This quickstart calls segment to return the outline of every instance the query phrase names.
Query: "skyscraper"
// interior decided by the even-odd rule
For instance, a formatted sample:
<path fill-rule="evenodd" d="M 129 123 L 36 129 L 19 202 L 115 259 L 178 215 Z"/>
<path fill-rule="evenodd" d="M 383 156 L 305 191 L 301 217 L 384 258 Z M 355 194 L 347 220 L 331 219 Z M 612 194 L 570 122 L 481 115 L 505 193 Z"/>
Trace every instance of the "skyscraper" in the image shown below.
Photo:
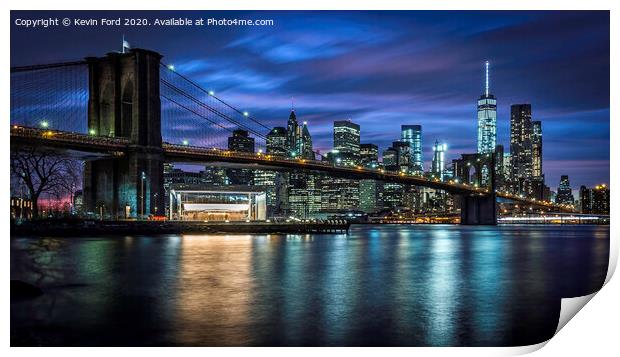
<path fill-rule="evenodd" d="M 542 126 L 540 121 L 532 121 L 532 175 L 534 179 L 542 180 L 543 174 L 543 164 L 542 149 L 543 145 L 542 134 Z"/>
<path fill-rule="evenodd" d="M 567 175 L 562 175 L 560 181 L 556 197 L 556 203 L 560 204 L 564 204 L 573 205 L 574 203 L 574 197 L 572 193 L 572 188 L 571 190 L 569 179 Z"/>
<path fill-rule="evenodd" d="M 433 147 L 433 152 L 434 156 L 433 157 L 431 171 L 434 175 L 436 177 L 443 181 L 443 177 L 445 168 L 445 154 L 447 150 L 447 146 L 445 143 L 441 144 L 436 139 L 436 141 Z"/>
<path fill-rule="evenodd" d="M 286 128 L 282 127 L 275 127 L 267 134 L 266 141 L 266 151 L 268 154 L 280 156 L 287 156 L 287 132 Z"/>
<path fill-rule="evenodd" d="M 360 194 L 359 187 L 360 183 L 359 180 L 355 180 L 331 177 L 322 178 L 321 209 L 325 211 L 333 211 L 354 210 L 358 209 Z M 349 120 L 343 121 L 334 121 L 333 134 L 334 150 L 326 157 L 338 166 L 351 166 L 360 164 L 360 126 Z"/>
<path fill-rule="evenodd" d="M 290 156 L 294 157 L 300 155 L 298 151 L 298 146 L 301 140 L 301 135 L 300 128 L 298 124 L 296 115 L 294 109 L 292 109 L 287 124 L 287 150 Z"/>
<path fill-rule="evenodd" d="M 360 148 L 360 126 L 357 124 L 349 120 L 343 121 L 334 121 L 333 132 L 334 149 L 339 153 L 342 160 L 347 164 L 353 165 L 358 164 Z"/>
<path fill-rule="evenodd" d="M 610 193 L 609 188 L 605 183 L 591 188 L 586 188 L 585 186 L 581 186 L 579 196 L 581 207 L 581 212 L 589 214 L 609 214 L 610 206 Z"/>
<path fill-rule="evenodd" d="M 497 103 L 496 99 L 489 91 L 489 62 L 485 61 L 485 77 L 484 92 L 478 100 L 478 109 L 477 113 L 478 121 L 478 153 L 493 153 L 496 146 L 496 132 L 497 110 Z"/>
<path fill-rule="evenodd" d="M 246 130 L 237 129 L 233 131 L 232 136 L 228 137 L 228 149 L 232 151 L 251 153 L 253 153 L 255 149 L 255 145 L 254 138 L 250 137 Z"/>
<path fill-rule="evenodd" d="M 378 164 L 378 146 L 374 144 L 360 144 L 360 164 L 366 167 L 372 168 L 376 168 Z"/>
<path fill-rule="evenodd" d="M 375 180 L 365 179 L 359 181 L 359 209 L 367 213 L 378 211 L 379 205 L 380 183 Z M 360 144 L 360 164 L 365 167 L 373 169 L 378 167 L 378 149 L 377 145 L 371 144 Z"/>
<path fill-rule="evenodd" d="M 527 194 L 529 190 L 528 185 L 533 176 L 533 172 L 532 137 L 533 135 L 531 117 L 531 104 L 516 104 L 511 106 L 511 127 L 510 146 L 512 170 L 511 175 L 511 179 L 512 189 L 514 193 Z"/>
<path fill-rule="evenodd" d="M 306 159 L 311 160 L 315 160 L 315 155 L 313 149 L 312 139 L 306 121 L 304 121 L 301 130 L 300 145 L 298 145 L 298 149 L 300 156 Z"/>
<path fill-rule="evenodd" d="M 409 170 L 415 174 L 422 174 L 424 170 L 424 167 L 422 155 L 422 129 L 421 125 L 401 125 L 401 141 L 407 143 L 410 148 Z"/>
<path fill-rule="evenodd" d="M 255 149 L 255 143 L 254 138 L 250 137 L 247 131 L 238 129 L 233 131 L 233 135 L 228 138 L 228 149 L 232 151 L 249 153 L 253 153 Z M 252 185 L 253 174 L 251 170 L 247 169 L 227 169 L 228 182 L 233 185 Z"/>

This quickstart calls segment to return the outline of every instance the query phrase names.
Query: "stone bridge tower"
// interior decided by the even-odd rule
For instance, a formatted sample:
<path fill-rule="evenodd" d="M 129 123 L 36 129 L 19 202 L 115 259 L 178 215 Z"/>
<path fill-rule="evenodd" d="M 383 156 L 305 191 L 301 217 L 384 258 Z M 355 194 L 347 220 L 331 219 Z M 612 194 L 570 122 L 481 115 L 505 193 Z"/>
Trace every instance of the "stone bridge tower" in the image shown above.
<path fill-rule="evenodd" d="M 466 194 L 459 196 L 457 200 L 460 201 L 461 213 L 461 224 L 466 225 L 497 225 L 496 182 L 496 153 L 487 153 L 485 154 L 477 153 L 475 154 L 462 154 L 460 159 L 454 161 L 454 175 L 460 182 L 481 187 L 485 187 L 489 189 L 490 193 L 485 195 L 475 194 Z"/>
<path fill-rule="evenodd" d="M 134 218 L 143 216 L 164 214 L 163 159 L 161 128 L 160 74 L 160 53 L 142 49 L 133 49 L 126 53 L 110 53 L 100 58 L 91 57 L 87 59 L 89 70 L 88 129 L 91 135 L 126 138 L 129 142 L 129 148 L 122 156 L 102 159 L 87 162 L 84 174 L 84 202 L 86 209 L 109 218 Z"/>

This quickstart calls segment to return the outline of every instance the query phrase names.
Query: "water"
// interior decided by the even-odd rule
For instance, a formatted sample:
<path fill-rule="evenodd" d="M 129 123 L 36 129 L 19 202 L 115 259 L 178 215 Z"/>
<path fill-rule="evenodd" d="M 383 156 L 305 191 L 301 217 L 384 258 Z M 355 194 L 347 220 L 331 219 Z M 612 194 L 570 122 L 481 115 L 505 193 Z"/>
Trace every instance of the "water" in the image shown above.
<path fill-rule="evenodd" d="M 609 253 L 609 226 L 510 226 L 488 227 L 382 225 L 378 226 L 353 226 L 348 235 L 257 235 L 215 236 L 195 235 L 143 237 L 11 239 L 11 279 L 20 279 L 41 286 L 46 293 L 37 299 L 11 302 L 11 345 L 150 346 L 172 345 L 213 346 L 245 345 L 260 346 L 298 345 L 377 346 L 506 346 L 538 343 L 551 337 L 557 325 L 561 297 L 581 296 L 599 290 L 605 278 Z"/>

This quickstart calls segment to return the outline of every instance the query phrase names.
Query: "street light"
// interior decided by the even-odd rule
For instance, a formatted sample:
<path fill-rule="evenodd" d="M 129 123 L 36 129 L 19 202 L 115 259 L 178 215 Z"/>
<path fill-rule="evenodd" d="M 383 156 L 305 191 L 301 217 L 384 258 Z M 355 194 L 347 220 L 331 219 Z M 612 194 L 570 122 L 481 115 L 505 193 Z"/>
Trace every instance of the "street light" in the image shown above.
<path fill-rule="evenodd" d="M 189 143 L 188 140 L 183 140 L 182 143 L 184 146 L 188 146 Z"/>
<path fill-rule="evenodd" d="M 43 128 L 48 128 L 49 124 L 47 121 L 44 120 L 40 122 L 40 126 Z"/>
<path fill-rule="evenodd" d="M 95 134 L 96 136 L 96 131 L 94 129 L 90 129 L 89 132 L 89 134 L 94 136 Z"/>

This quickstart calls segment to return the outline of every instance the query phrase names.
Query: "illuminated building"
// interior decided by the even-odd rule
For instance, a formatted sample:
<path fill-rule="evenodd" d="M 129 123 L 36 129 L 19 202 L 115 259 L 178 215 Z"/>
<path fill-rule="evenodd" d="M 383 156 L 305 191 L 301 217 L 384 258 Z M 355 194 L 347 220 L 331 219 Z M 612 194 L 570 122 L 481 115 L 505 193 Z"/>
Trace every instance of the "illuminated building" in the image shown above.
<path fill-rule="evenodd" d="M 496 132 L 497 110 L 497 102 L 495 97 L 489 91 L 489 62 L 485 61 L 485 73 L 484 94 L 482 94 L 478 100 L 478 109 L 477 113 L 478 125 L 478 153 L 485 154 L 494 152 L 496 145 Z"/>
<path fill-rule="evenodd" d="M 409 143 L 401 141 L 396 141 L 392 143 L 392 148 L 396 149 L 397 155 L 397 161 L 398 171 L 404 172 L 419 173 L 419 171 L 415 168 L 419 166 L 411 164 L 412 157 L 411 152 L 411 147 Z"/>
<path fill-rule="evenodd" d="M 531 104 L 517 104 L 511 106 L 511 127 L 510 146 L 512 170 L 511 171 L 511 181 L 513 193 L 520 194 L 527 194 L 529 190 L 528 184 L 533 177 L 532 133 L 531 108 Z"/>
<path fill-rule="evenodd" d="M 282 156 L 287 156 L 287 129 L 283 127 L 275 127 L 267 134 L 266 141 L 266 153 L 271 155 Z"/>
<path fill-rule="evenodd" d="M 231 221 L 266 220 L 266 206 L 265 193 L 252 187 L 242 186 L 213 187 L 209 188 L 178 188 L 172 185 L 170 192 L 170 206 L 169 219 L 197 221 Z"/>
<path fill-rule="evenodd" d="M 401 141 L 408 144 L 409 148 L 409 160 L 408 158 L 409 166 L 408 171 L 409 171 L 415 174 L 422 174 L 424 170 L 424 166 L 422 154 L 422 129 L 421 125 L 401 125 Z"/>
<path fill-rule="evenodd" d="M 32 202 L 30 199 L 26 199 L 19 197 L 10 197 L 10 207 L 11 219 L 28 219 L 32 218 Z"/>
<path fill-rule="evenodd" d="M 254 174 L 254 185 L 262 187 L 266 193 L 267 215 L 271 217 L 282 214 L 284 210 L 288 205 L 287 192 L 288 173 L 271 171 L 263 170 L 257 170 Z M 285 157 L 287 156 L 287 130 L 283 127 L 274 127 L 268 134 L 266 138 L 266 154 L 271 155 Z"/>
<path fill-rule="evenodd" d="M 333 125 L 333 148 L 338 151 L 341 159 L 345 165 L 356 165 L 359 163 L 360 147 L 360 126 L 357 124 L 349 120 L 343 121 L 335 121 Z"/>
<path fill-rule="evenodd" d="M 254 138 L 250 137 L 247 131 L 238 129 L 233 131 L 233 135 L 228 138 L 228 149 L 231 151 L 246 153 L 254 153 L 255 149 L 255 145 Z M 253 180 L 253 174 L 251 170 L 247 169 L 226 169 L 229 184 L 233 185 L 251 185 Z"/>
<path fill-rule="evenodd" d="M 543 153 L 542 126 L 540 121 L 532 121 L 532 176 L 539 179 L 543 177 Z"/>
<path fill-rule="evenodd" d="M 586 188 L 585 186 L 581 186 L 579 196 L 581 207 L 581 212 L 589 214 L 603 214 L 608 215 L 610 212 L 610 192 L 609 188 L 605 183 L 591 188 Z"/>
<path fill-rule="evenodd" d="M 572 193 L 572 188 L 571 190 L 569 179 L 567 175 L 562 175 L 560 181 L 557 193 L 555 202 L 558 204 L 563 204 L 574 205 L 574 197 Z"/>
<path fill-rule="evenodd" d="M 391 147 L 390 147 L 383 151 L 382 158 L 383 167 L 384 167 L 386 171 L 397 171 L 399 170 L 398 165 L 398 151 Z"/>
<path fill-rule="evenodd" d="M 321 211 L 326 212 L 331 212 L 351 210 L 357 210 L 360 203 L 360 180 L 355 180 L 327 176 L 322 178 L 321 183 Z M 334 121 L 333 126 L 333 145 L 334 149 L 326 156 L 326 160 L 337 166 L 356 166 L 360 164 L 360 126 L 349 120 L 342 121 Z"/>
<path fill-rule="evenodd" d="M 375 180 L 364 179 L 359 181 L 359 209 L 367 213 L 376 212 L 379 208 L 380 183 Z M 371 144 L 360 144 L 360 163 L 364 168 L 377 169 L 378 167 L 378 149 L 377 145 Z"/>
<path fill-rule="evenodd" d="M 437 139 L 433 147 L 433 158 L 431 167 L 431 171 L 434 177 L 438 178 L 440 181 L 444 181 L 445 159 L 445 154 L 447 150 L 447 143 L 440 144 Z"/>
<path fill-rule="evenodd" d="M 294 109 L 292 109 L 290 114 L 287 125 L 287 151 L 290 156 L 295 157 L 301 154 L 297 151 L 298 147 L 298 144 L 301 140 L 301 134 L 296 115 Z"/>

